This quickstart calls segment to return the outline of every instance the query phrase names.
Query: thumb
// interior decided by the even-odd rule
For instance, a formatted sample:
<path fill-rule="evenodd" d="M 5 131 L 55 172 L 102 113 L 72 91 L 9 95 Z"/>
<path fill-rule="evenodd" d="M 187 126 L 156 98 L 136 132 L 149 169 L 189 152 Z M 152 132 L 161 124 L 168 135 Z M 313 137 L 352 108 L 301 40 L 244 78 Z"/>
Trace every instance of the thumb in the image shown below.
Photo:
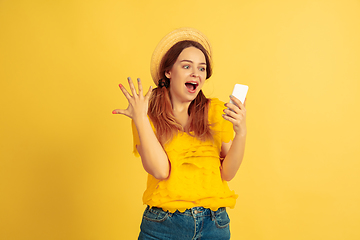
<path fill-rule="evenodd" d="M 112 114 L 122 114 L 130 117 L 127 110 L 121 109 L 116 109 L 112 111 Z"/>

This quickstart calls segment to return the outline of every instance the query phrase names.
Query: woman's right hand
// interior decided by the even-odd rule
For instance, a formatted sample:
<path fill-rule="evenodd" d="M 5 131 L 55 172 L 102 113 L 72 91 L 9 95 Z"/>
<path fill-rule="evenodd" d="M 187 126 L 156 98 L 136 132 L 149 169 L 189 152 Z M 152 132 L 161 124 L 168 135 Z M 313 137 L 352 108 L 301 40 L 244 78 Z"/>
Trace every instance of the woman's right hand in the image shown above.
<path fill-rule="evenodd" d="M 149 99 L 152 91 L 152 85 L 144 97 L 143 92 L 141 81 L 138 77 L 138 80 L 137 78 L 138 84 L 139 93 L 137 93 L 134 85 L 130 77 L 128 77 L 128 81 L 132 95 L 130 94 L 122 84 L 118 84 L 121 90 L 127 99 L 129 103 L 127 109 L 117 109 L 113 110 L 112 114 L 121 114 L 125 115 L 129 117 L 135 121 L 142 118 L 147 117 Z"/>

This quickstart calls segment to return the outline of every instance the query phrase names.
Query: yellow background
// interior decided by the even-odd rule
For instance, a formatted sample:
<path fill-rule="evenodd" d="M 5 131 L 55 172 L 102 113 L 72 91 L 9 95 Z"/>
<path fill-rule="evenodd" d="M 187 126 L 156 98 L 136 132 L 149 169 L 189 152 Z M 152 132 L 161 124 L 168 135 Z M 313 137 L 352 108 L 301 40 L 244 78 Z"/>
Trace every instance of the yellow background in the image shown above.
<path fill-rule="evenodd" d="M 86 240 L 136 239 L 144 207 L 141 200 L 147 178 L 139 159 L 132 156 L 132 138 L 130 121 L 127 117 L 110 114 L 114 108 L 127 108 L 127 101 L 118 88 L 119 83 L 126 84 L 126 77 L 141 78 L 147 89 L 152 83 L 149 68 L 151 54 L 159 40 L 173 29 L 184 26 L 197 28 L 206 34 L 212 43 L 214 54 L 214 73 L 205 86 L 205 95 L 227 101 L 235 82 L 250 85 L 247 101 L 248 140 L 244 161 L 236 177 L 229 184 L 239 195 L 235 209 L 230 210 L 232 239 L 267 240 L 306 240 L 310 239 L 343 240 L 360 239 L 360 146 L 360 0 L 305 0 L 191 1 L 90 1 L 0 0 L 0 135 L 0 239 L 9 240 L 75 239 Z"/>

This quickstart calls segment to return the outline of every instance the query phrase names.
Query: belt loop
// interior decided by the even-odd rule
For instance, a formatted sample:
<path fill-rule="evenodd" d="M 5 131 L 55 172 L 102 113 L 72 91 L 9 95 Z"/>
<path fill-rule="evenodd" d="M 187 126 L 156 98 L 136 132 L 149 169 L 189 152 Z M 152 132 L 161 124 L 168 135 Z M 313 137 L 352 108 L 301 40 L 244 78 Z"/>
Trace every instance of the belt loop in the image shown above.
<path fill-rule="evenodd" d="M 211 214 L 211 220 L 214 221 L 215 219 L 215 214 L 213 210 L 210 210 Z"/>

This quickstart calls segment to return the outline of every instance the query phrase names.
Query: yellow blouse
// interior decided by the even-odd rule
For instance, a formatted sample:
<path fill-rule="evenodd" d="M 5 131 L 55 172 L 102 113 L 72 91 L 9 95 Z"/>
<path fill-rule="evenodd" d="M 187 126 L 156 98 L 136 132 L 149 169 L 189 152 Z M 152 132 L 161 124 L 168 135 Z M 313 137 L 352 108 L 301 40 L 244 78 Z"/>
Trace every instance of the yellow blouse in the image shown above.
<path fill-rule="evenodd" d="M 214 133 L 214 141 L 202 141 L 183 132 L 180 132 L 168 143 L 164 147 L 171 165 L 171 170 L 169 178 L 165 180 L 159 180 L 148 174 L 147 188 L 143 196 L 143 203 L 153 207 L 159 207 L 166 211 L 174 212 L 178 210 L 182 212 L 189 208 L 200 206 L 216 211 L 219 207 L 227 207 L 234 208 L 237 196 L 234 192 L 229 189 L 226 181 L 222 180 L 220 170 L 220 154 L 222 142 L 228 142 L 233 139 L 234 134 L 232 124 L 228 121 L 224 120 L 222 116 L 224 107 L 224 103 L 217 99 L 211 99 L 208 116 L 208 120 Z M 134 148 L 134 155 L 139 156 L 136 147 L 140 142 L 136 128 L 133 122 Z M 152 126 L 154 131 L 156 129 Z"/>

